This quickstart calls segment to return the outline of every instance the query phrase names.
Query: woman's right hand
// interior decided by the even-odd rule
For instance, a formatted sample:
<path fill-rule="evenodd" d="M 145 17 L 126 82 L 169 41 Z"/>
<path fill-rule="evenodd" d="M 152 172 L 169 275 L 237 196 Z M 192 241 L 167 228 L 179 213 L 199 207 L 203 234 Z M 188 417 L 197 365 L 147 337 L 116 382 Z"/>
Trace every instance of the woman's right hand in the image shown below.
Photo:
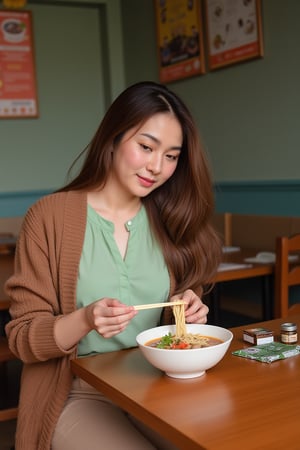
<path fill-rule="evenodd" d="M 116 299 L 108 298 L 103 298 L 85 307 L 80 308 L 69 314 L 62 316 L 56 321 L 54 331 L 56 341 L 59 346 L 67 352 L 79 343 L 78 342 L 92 330 L 96 330 L 101 335 L 105 338 L 109 338 L 123 331 L 131 320 L 138 312 L 131 306 L 125 305 Z"/>
<path fill-rule="evenodd" d="M 85 307 L 85 313 L 87 322 L 91 330 L 96 330 L 99 334 L 105 338 L 109 338 L 123 331 L 127 326 L 131 320 L 138 312 L 131 307 L 120 302 L 119 300 L 110 298 L 103 298 Z"/>

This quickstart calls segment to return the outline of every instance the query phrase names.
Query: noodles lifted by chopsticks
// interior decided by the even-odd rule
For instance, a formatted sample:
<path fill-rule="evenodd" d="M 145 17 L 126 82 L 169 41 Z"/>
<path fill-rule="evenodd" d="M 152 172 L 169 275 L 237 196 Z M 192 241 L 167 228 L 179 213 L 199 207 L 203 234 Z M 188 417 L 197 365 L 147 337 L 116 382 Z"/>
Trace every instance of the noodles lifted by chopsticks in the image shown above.
<path fill-rule="evenodd" d="M 176 338 L 181 338 L 188 334 L 187 333 L 185 319 L 185 315 L 184 310 L 185 312 L 184 304 L 182 305 L 174 305 L 173 308 L 173 313 L 175 318 L 176 330 Z"/>
<path fill-rule="evenodd" d="M 184 304 L 180 305 L 173 305 L 173 313 L 175 318 L 176 330 L 175 338 L 190 345 L 204 346 L 208 346 L 208 338 L 199 334 L 195 334 L 187 333 L 186 325 L 185 320 L 185 311 Z"/>

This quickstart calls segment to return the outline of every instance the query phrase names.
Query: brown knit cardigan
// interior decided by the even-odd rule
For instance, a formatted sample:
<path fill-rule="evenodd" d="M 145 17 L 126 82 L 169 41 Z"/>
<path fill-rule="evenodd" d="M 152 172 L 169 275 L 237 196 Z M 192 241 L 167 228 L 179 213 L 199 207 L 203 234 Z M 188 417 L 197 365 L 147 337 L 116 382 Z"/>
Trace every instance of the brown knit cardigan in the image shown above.
<path fill-rule="evenodd" d="M 76 307 L 76 291 L 78 270 L 82 249 L 86 225 L 87 209 L 87 197 L 85 193 L 70 191 L 71 192 L 56 193 L 43 198 L 30 208 L 26 216 L 17 244 L 14 275 L 6 282 L 6 291 L 12 301 L 10 312 L 12 319 L 6 327 L 10 348 L 23 362 L 16 440 L 16 450 L 49 450 L 56 423 L 64 406 L 71 386 L 72 376 L 70 369 L 70 360 L 76 356 L 76 346 L 67 352 L 59 347 L 54 338 L 54 324 L 63 315 L 71 313 Z"/>

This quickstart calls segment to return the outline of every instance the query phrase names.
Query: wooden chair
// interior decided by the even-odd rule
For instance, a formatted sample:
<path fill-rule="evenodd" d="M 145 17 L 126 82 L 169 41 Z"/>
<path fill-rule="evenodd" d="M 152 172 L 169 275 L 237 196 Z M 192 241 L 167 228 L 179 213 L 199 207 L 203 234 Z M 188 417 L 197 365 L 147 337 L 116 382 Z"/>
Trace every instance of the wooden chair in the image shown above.
<path fill-rule="evenodd" d="M 232 214 L 228 212 L 224 212 L 226 213 L 215 213 L 212 219 L 212 223 L 214 227 L 220 235 L 221 238 L 224 246 L 231 246 L 232 244 L 232 223 L 231 225 L 232 218 Z"/>
<path fill-rule="evenodd" d="M 300 294 L 299 297 L 299 303 L 297 303 L 290 305 L 289 298 L 289 287 L 299 285 L 300 290 L 300 256 L 298 262 L 294 263 L 288 261 L 289 254 L 296 253 L 300 254 L 300 234 L 296 234 L 290 237 L 285 236 L 276 238 L 276 252 L 275 275 L 275 310 L 274 312 L 275 318 L 283 318 L 289 315 L 300 313 Z"/>

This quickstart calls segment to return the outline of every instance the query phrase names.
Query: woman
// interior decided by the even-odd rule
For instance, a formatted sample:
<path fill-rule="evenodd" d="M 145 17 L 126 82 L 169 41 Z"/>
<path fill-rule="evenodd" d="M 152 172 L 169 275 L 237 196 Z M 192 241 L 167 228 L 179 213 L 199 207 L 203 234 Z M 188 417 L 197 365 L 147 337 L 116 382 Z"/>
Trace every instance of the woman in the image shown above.
<path fill-rule="evenodd" d="M 215 274 L 220 257 L 220 243 L 209 223 L 213 209 L 213 193 L 208 167 L 195 124 L 187 108 L 174 92 L 154 82 L 140 82 L 126 89 L 110 107 L 85 153 L 85 160 L 77 176 L 61 190 L 41 199 L 29 209 L 20 234 L 16 251 L 15 272 L 5 285 L 12 302 L 10 313 L 12 318 L 6 329 L 11 349 L 24 362 L 21 384 L 16 442 L 16 449 L 29 450 L 125 449 L 175 448 L 114 405 L 100 393 L 73 376 L 70 370 L 70 358 L 128 348 L 136 345 L 135 338 L 138 333 L 168 320 L 166 308 L 138 312 L 133 308 L 134 304 L 159 302 L 183 298 L 187 303 L 185 313 L 186 321 L 192 323 L 206 323 L 208 308 L 201 302 L 202 286 L 210 282 Z"/>

